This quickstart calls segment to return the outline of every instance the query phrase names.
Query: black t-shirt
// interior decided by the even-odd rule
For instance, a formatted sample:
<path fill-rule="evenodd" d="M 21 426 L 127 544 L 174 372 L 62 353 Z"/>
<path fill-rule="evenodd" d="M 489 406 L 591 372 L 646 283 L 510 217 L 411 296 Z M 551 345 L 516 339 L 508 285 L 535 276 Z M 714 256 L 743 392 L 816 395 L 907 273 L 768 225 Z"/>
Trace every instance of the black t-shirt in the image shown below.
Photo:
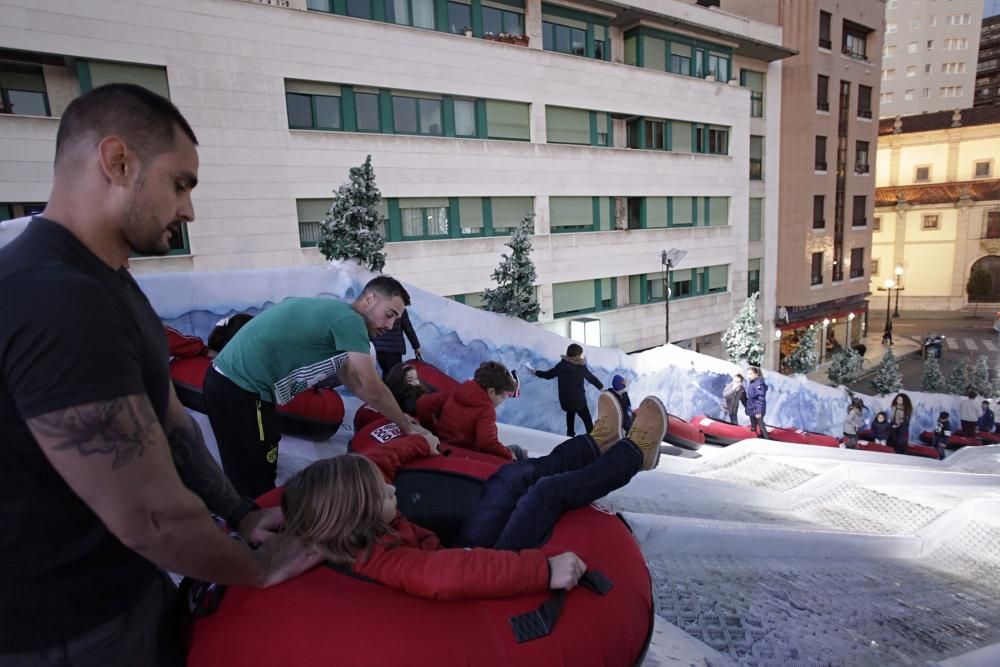
<path fill-rule="evenodd" d="M 73 637 L 113 617 L 137 600 L 156 575 L 156 566 L 121 544 L 51 466 L 25 424 L 26 419 L 71 406 L 136 394 L 147 394 L 162 425 L 167 409 L 169 390 L 166 341 L 160 321 L 128 271 L 110 269 L 63 227 L 37 216 L 20 236 L 0 251 L 0 654 L 42 648 Z"/>

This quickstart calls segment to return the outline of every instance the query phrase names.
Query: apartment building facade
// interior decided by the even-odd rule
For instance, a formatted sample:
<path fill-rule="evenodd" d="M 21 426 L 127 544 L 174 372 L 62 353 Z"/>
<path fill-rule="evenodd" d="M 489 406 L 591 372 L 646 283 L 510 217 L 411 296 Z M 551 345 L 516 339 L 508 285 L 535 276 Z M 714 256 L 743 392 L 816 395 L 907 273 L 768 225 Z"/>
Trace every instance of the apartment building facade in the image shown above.
<path fill-rule="evenodd" d="M 881 75 L 880 116 L 887 117 L 965 108 L 973 104 L 983 5 L 982 0 L 888 0 L 885 5 L 885 28 Z"/>
<path fill-rule="evenodd" d="M 975 106 L 987 105 L 1000 103 L 1000 14 L 982 19 L 975 84 L 975 95 L 974 102 Z"/>
<path fill-rule="evenodd" d="M 720 336 L 749 290 L 767 291 L 777 278 L 764 254 L 776 242 L 781 58 L 789 56 L 778 27 L 673 0 L 627 6 L 511 0 L 430 1 L 334 0 L 165 0 L 134 6 L 101 1 L 79 4 L 0 0 L 0 166 L 0 217 L 37 213 L 49 193 L 57 118 L 73 97 L 102 83 L 131 80 L 169 96 L 189 119 L 200 141 L 201 182 L 194 196 L 197 216 L 168 257 L 135 259 L 134 272 L 275 268 L 323 263 L 314 243 L 332 191 L 371 154 L 386 211 L 387 271 L 428 290 L 474 305 L 496 266 L 510 230 L 527 214 L 534 213 L 534 254 L 542 312 L 538 325 L 568 336 L 573 320 L 598 320 L 599 338 L 587 342 L 631 350 L 663 344 L 664 291 L 671 293 L 671 341 L 721 355 Z M 674 247 L 688 252 L 683 261 L 665 276 L 660 254 Z"/>
<path fill-rule="evenodd" d="M 733 12 L 782 25 L 784 44 L 798 53 L 782 62 L 782 114 L 780 170 L 776 310 L 774 317 L 783 360 L 796 350 L 804 328 L 817 327 L 821 356 L 830 348 L 857 343 L 867 324 L 868 273 L 874 188 L 873 162 L 877 136 L 877 119 L 882 25 L 885 7 L 884 0 L 732 0 L 723 4 Z"/>
<path fill-rule="evenodd" d="M 978 296 L 981 302 L 1000 303 L 1000 179 L 997 162 L 1000 152 L 1000 105 L 988 106 L 881 120 L 877 164 L 877 202 L 872 251 L 871 286 L 873 293 L 891 280 L 904 289 L 889 294 L 903 309 L 956 311 L 971 303 L 965 288 L 973 272 L 980 268 L 992 275 L 991 293 Z"/>

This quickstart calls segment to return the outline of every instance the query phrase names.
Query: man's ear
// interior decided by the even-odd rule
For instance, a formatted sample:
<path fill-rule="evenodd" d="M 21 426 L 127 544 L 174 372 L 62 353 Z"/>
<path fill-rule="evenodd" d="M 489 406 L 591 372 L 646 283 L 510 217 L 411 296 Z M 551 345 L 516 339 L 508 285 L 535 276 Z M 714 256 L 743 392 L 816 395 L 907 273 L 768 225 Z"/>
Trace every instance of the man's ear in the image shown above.
<path fill-rule="evenodd" d="M 114 185 L 126 185 L 131 175 L 131 171 L 134 167 L 131 153 L 123 141 L 116 137 L 105 137 L 98 145 L 99 161 L 101 170 L 107 180 Z"/>

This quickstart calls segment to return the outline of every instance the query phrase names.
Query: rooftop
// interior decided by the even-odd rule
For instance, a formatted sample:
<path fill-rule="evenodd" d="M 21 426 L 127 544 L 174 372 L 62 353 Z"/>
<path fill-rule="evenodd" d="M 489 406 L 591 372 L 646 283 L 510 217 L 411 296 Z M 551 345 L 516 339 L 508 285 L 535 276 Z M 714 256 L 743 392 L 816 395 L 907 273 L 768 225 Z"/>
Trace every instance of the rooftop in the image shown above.
<path fill-rule="evenodd" d="M 892 118 L 884 118 L 879 121 L 879 136 L 907 133 L 923 132 L 961 127 L 995 124 L 1000 124 L 1000 106 L 981 106 L 957 110 L 950 110 Z M 895 127 L 898 122 L 900 127 Z"/>

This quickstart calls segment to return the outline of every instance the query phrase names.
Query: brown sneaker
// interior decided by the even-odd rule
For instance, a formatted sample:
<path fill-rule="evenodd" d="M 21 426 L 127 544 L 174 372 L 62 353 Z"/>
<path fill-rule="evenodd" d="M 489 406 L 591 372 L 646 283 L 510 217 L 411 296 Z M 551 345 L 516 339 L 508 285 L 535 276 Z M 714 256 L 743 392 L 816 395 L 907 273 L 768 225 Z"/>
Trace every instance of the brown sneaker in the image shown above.
<path fill-rule="evenodd" d="M 621 440 L 624 436 L 622 425 L 623 417 L 620 404 L 616 397 L 609 391 L 603 391 L 599 397 L 597 407 L 597 418 L 590 433 L 602 454 L 609 448 Z"/>
<path fill-rule="evenodd" d="M 643 455 L 643 470 L 651 470 L 657 466 L 660 453 L 660 446 L 667 430 L 668 420 L 666 409 L 661 401 L 657 397 L 649 396 L 642 400 L 636 413 L 631 429 L 626 437 L 633 442 Z"/>

